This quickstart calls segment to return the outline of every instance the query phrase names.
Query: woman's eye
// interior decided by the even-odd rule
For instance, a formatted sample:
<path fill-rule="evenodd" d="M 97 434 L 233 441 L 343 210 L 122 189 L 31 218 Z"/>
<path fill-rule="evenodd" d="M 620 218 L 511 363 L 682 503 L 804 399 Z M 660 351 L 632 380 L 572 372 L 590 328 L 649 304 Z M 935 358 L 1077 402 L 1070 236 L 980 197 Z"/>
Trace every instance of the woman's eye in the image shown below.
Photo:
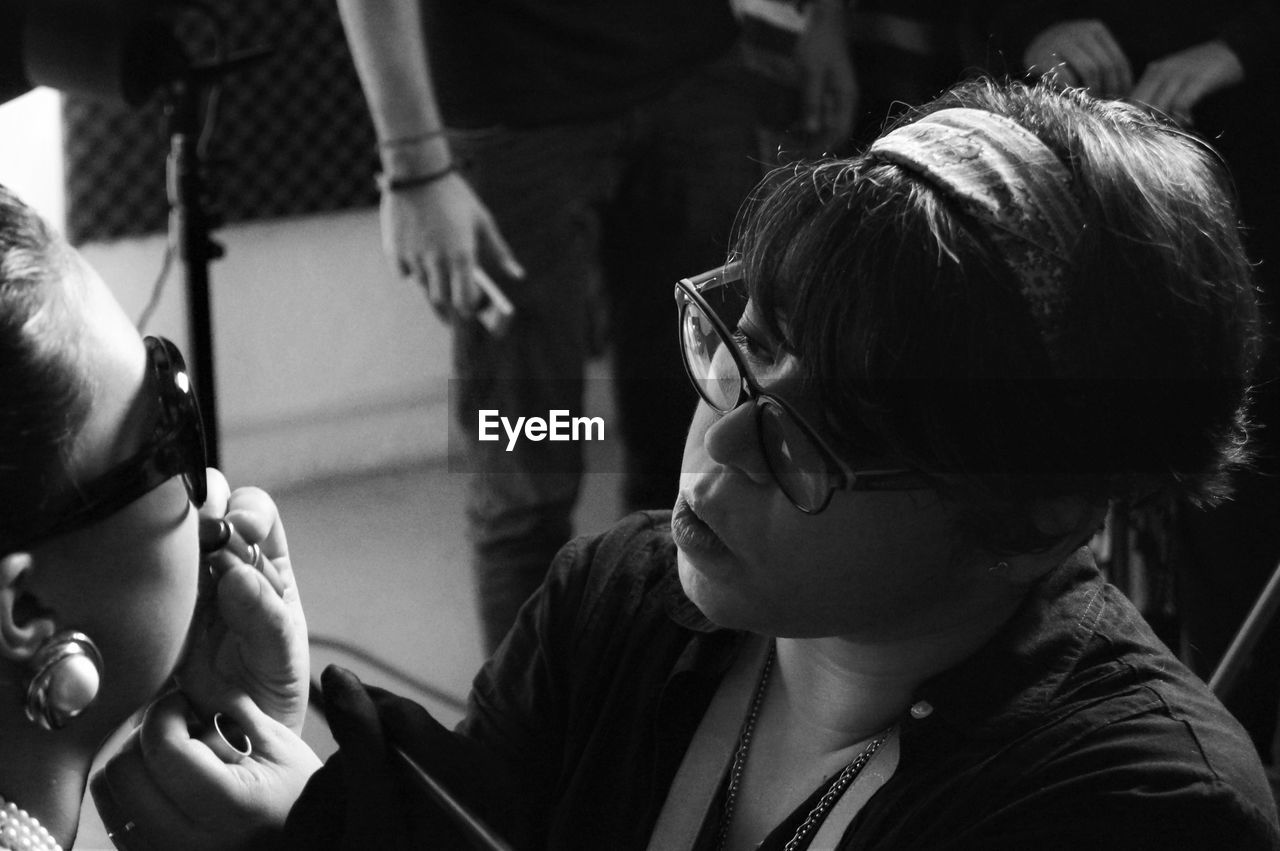
<path fill-rule="evenodd" d="M 732 335 L 734 343 L 737 347 L 741 351 L 751 360 L 762 363 L 769 363 L 773 354 L 769 348 L 744 332 L 741 326 L 734 330 Z"/>

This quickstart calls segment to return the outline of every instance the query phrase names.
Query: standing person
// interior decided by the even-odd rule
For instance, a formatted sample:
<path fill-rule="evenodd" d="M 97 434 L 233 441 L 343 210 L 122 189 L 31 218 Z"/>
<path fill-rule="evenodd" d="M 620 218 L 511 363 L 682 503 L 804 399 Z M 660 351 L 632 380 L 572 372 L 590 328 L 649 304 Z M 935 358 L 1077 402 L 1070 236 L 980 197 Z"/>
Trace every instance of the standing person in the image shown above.
<path fill-rule="evenodd" d="M 1280 172 L 1275 165 L 1275 140 L 1280 137 L 1280 63 L 1274 46 L 1280 38 L 1280 5 L 1273 0 L 1223 0 L 1211 4 L 1194 0 L 1128 0 L 1122 4 L 1088 0 L 1055 0 L 1037 3 L 996 3 L 987 10 L 993 49 L 1014 73 L 1044 74 L 1104 97 L 1124 98 L 1164 113 L 1215 145 L 1231 170 L 1243 220 L 1245 245 L 1257 266 L 1255 271 L 1268 324 L 1268 352 L 1263 362 L 1253 408 L 1257 429 L 1255 471 L 1241 478 L 1234 499 L 1210 511 L 1179 505 L 1176 523 L 1159 543 L 1180 583 L 1177 603 L 1184 657 L 1201 676 L 1209 676 L 1280 559 L 1280 536 L 1274 518 L 1280 515 L 1280 356 L 1275 329 L 1280 318 Z M 1255 663 L 1226 702 L 1253 734 L 1260 751 L 1270 760 L 1280 693 L 1280 624 L 1267 631 L 1255 654 Z"/>
<path fill-rule="evenodd" d="M 384 241 L 387 253 L 402 273 L 420 282 L 440 316 L 453 326 L 454 408 L 473 474 L 466 508 L 485 647 L 493 650 L 569 535 L 584 462 L 575 443 L 479 442 L 476 433 L 477 411 L 488 408 L 513 419 L 581 408 L 584 362 L 592 351 L 595 293 L 607 296 L 620 435 L 625 453 L 624 503 L 628 510 L 666 505 L 675 491 L 683 427 L 694 401 L 683 382 L 669 316 L 669 285 L 685 270 L 723 255 L 737 203 L 757 179 L 748 99 L 742 90 L 735 47 L 737 29 L 725 0 L 623 0 L 607 3 L 524 0 L 482 4 L 466 0 L 338 0 L 344 24 L 379 140 Z M 492 334 L 474 318 L 487 280 L 495 282 L 514 303 L 514 319 L 505 335 Z"/>

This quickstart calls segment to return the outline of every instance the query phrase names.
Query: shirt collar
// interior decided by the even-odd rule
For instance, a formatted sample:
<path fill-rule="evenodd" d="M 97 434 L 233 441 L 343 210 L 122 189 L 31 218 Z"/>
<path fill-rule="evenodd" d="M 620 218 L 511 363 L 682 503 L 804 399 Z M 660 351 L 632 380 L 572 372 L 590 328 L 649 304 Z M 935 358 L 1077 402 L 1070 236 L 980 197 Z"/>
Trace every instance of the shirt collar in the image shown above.
<path fill-rule="evenodd" d="M 934 722 L 942 722 L 968 737 L 997 737 L 1043 714 L 1072 671 L 1076 668 L 1098 626 L 1105 607 L 1105 583 L 1088 548 L 1084 546 L 1034 585 L 1017 611 L 987 644 L 959 665 L 923 683 L 915 698 L 932 706 Z"/>

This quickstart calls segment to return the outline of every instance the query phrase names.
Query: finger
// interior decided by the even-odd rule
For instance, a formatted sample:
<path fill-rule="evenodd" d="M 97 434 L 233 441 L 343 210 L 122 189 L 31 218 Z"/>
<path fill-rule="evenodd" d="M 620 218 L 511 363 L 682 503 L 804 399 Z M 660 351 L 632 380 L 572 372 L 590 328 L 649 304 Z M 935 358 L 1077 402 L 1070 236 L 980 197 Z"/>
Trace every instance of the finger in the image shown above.
<path fill-rule="evenodd" d="M 225 516 L 249 543 L 261 543 L 271 557 L 284 557 L 288 555 L 288 545 L 276 502 L 268 493 L 260 488 L 250 486 L 238 488 L 230 495 Z"/>
<path fill-rule="evenodd" d="M 215 793 L 221 788 L 220 783 L 225 765 L 198 736 L 207 723 L 200 718 L 185 694 L 175 691 L 158 699 L 149 707 L 137 732 L 137 755 L 147 767 L 148 772 L 161 776 L 182 778 L 182 784 L 173 784 L 173 791 L 189 798 L 199 799 Z"/>
<path fill-rule="evenodd" d="M 129 851 L 147 851 L 166 847 L 157 837 L 192 834 L 194 826 L 182 810 L 171 798 L 171 791 L 180 791 L 186 779 L 174 783 L 174 776 L 156 773 L 146 762 L 138 736 L 132 736 L 96 777 L 92 791 L 106 825 L 113 834 L 125 834 Z"/>
<path fill-rule="evenodd" d="M 1176 87 L 1168 97 L 1169 105 L 1166 112 L 1182 127 L 1189 127 L 1193 125 L 1193 114 L 1195 106 L 1201 95 L 1201 88 L 1195 81 L 1187 80 L 1180 87 Z"/>
<path fill-rule="evenodd" d="M 486 260 L 493 262 L 507 275 L 515 279 L 524 279 L 526 272 L 490 215 L 485 214 L 478 223 L 478 236 L 479 246 Z"/>
<path fill-rule="evenodd" d="M 101 821 L 106 829 L 108 838 L 118 851 L 150 851 L 154 846 L 145 837 L 136 820 L 130 818 L 115 798 L 108 780 L 106 769 L 101 769 L 90 778 L 89 789 Z"/>
<path fill-rule="evenodd" d="M 453 258 L 448 269 L 452 310 L 455 315 L 463 319 L 469 319 L 473 316 L 478 298 L 473 280 L 476 268 L 471 255 L 460 255 Z"/>
<path fill-rule="evenodd" d="M 220 470 L 211 467 L 206 469 L 207 494 L 205 502 L 200 511 L 202 516 L 222 517 L 226 512 L 231 490 L 225 477 Z"/>
<path fill-rule="evenodd" d="M 377 710 L 360 680 L 350 671 L 335 665 L 330 665 L 322 672 L 321 683 L 331 732 L 343 751 L 353 751 L 347 755 L 349 766 L 363 776 L 384 774 L 386 766 L 385 740 Z"/>
<path fill-rule="evenodd" d="M 1070 64 L 1060 54 L 1054 53 L 1051 58 L 1051 62 L 1041 76 L 1049 80 L 1056 85 L 1066 87 L 1073 87 L 1083 85 L 1082 80 Z"/>
<path fill-rule="evenodd" d="M 1169 115 L 1178 87 L 1177 81 L 1165 66 L 1158 66 L 1150 73 L 1151 79 L 1140 102 L 1154 110 Z"/>
<path fill-rule="evenodd" d="M 417 255 L 412 259 L 413 275 L 423 289 L 430 304 L 442 321 L 449 322 L 447 283 L 439 270 L 435 251 L 425 255 Z"/>
<path fill-rule="evenodd" d="M 1145 106 L 1153 106 L 1152 99 L 1156 88 L 1158 84 L 1154 66 L 1148 66 L 1133 88 L 1128 99 L 1133 102 Z"/>
<path fill-rule="evenodd" d="M 255 487 L 244 487 L 237 490 L 230 496 L 226 518 L 244 538 L 247 543 L 261 545 L 263 552 L 283 580 L 286 586 L 294 585 L 292 566 L 286 532 L 275 501 L 267 492 Z"/>
<path fill-rule="evenodd" d="M 1081 85 L 1088 89 L 1096 95 L 1100 93 L 1102 81 L 1101 58 L 1095 46 L 1088 39 L 1080 39 L 1068 45 L 1064 45 L 1061 54 Z"/>
<path fill-rule="evenodd" d="M 199 720 L 184 693 L 174 692 L 158 700 L 150 707 L 139 731 L 139 744 L 146 764 L 159 776 L 183 777 L 184 797 L 191 802 L 210 801 L 232 796 L 241 787 L 237 772 L 228 763 L 239 764 L 243 759 L 226 760 L 218 753 L 222 746 L 209 743 L 217 736 L 212 717 Z M 242 693 L 222 702 L 219 712 L 224 730 L 237 732 L 243 746 L 239 748 L 264 760 L 272 757 L 280 727 Z"/>
<path fill-rule="evenodd" d="M 1120 45 L 1108 28 L 1102 26 L 1098 43 L 1105 57 L 1106 65 L 1108 69 L 1110 92 L 1110 97 L 1122 97 L 1127 95 L 1133 87 L 1132 69 L 1128 59 Z"/>
<path fill-rule="evenodd" d="M 1096 23 L 1081 32 L 1081 37 L 1077 43 L 1080 56 L 1086 56 L 1091 69 L 1090 74 L 1097 88 L 1096 94 L 1107 97 L 1111 97 L 1122 94 L 1121 85 L 1124 75 L 1122 68 L 1127 66 L 1127 60 L 1107 27 L 1100 23 Z"/>
<path fill-rule="evenodd" d="M 331 732 L 338 743 L 349 788 L 360 792 L 347 796 L 348 828 L 361 826 L 371 834 L 382 830 L 388 834 L 381 847 L 392 847 L 387 840 L 396 835 L 400 795 L 390 775 L 385 739 L 377 710 L 360 681 L 349 671 L 330 664 L 322 674 L 321 678 Z M 374 811 L 379 806 L 382 812 Z"/>

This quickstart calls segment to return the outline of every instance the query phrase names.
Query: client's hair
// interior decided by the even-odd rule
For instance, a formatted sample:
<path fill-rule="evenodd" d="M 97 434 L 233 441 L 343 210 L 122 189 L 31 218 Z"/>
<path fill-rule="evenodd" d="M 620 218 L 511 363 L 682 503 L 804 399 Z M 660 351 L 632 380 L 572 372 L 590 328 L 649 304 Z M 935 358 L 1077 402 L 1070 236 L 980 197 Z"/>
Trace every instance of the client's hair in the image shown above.
<path fill-rule="evenodd" d="M 51 232 L 40 217 L 7 189 L 0 187 L 0 539 L 9 538 L 32 515 L 63 494 L 66 485 L 63 470 L 74 439 L 87 417 L 90 394 L 74 366 L 77 326 L 68 320 L 67 300 L 80 297 L 63 286 L 59 280 L 73 273 L 72 260 L 61 237 Z"/>
<path fill-rule="evenodd" d="M 976 109 L 1007 117 L 1031 132 L 1065 165 L 1085 226 L 1069 256 L 1052 353 L 1007 258 L 981 223 L 913 171 L 873 155 L 798 165 L 776 171 L 746 207 L 737 238 L 749 291 L 772 331 L 794 349 L 823 403 L 827 425 L 850 458 L 892 456 L 935 476 L 944 494 L 966 507 L 961 523 L 968 543 L 996 552 L 1030 551 L 1055 543 L 1038 532 L 1029 514 L 1033 499 L 1068 495 L 1136 499 L 1175 492 L 1207 504 L 1226 494 L 1228 470 L 1245 460 L 1245 402 L 1260 346 L 1258 309 L 1227 175 L 1211 148 L 1137 108 L 1043 87 L 977 81 L 962 85 L 902 120 L 899 127 L 946 108 Z"/>

